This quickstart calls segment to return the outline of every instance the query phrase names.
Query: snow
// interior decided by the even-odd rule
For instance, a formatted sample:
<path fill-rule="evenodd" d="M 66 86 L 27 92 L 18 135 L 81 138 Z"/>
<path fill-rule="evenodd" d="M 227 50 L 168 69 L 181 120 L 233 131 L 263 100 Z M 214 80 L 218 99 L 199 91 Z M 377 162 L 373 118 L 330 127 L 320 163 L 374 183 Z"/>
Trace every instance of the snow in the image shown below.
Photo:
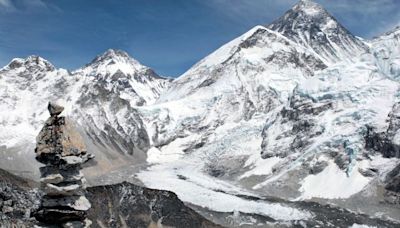
<path fill-rule="evenodd" d="M 213 180 L 208 177 L 193 171 L 193 164 L 187 164 L 180 160 L 179 165 L 175 164 L 175 168 L 164 166 L 154 166 L 149 168 L 149 170 L 139 173 L 138 176 L 144 183 L 147 187 L 158 188 L 168 190 L 175 192 L 181 200 L 219 212 L 228 212 L 255 213 L 271 217 L 278 220 L 293 220 L 308 219 L 312 218 L 312 214 L 308 212 L 282 205 L 278 203 L 272 203 L 248 200 L 220 191 L 222 190 L 231 191 L 238 188 L 226 184 L 220 185 L 217 180 Z M 184 169 L 184 175 L 190 177 L 184 181 L 183 176 L 178 174 L 176 170 Z M 242 193 L 246 192 L 238 190 Z"/>
<path fill-rule="evenodd" d="M 352 62 L 353 58 L 368 51 L 368 46 L 348 32 L 345 28 L 338 24 L 334 18 L 320 5 L 312 1 L 299 1 L 292 9 L 288 11 L 281 17 L 268 26 L 268 27 L 285 35 L 290 39 L 314 51 L 319 54 L 319 55 L 326 65 L 331 65 L 343 61 Z"/>
<path fill-rule="evenodd" d="M 148 150 L 147 155 L 148 155 L 147 162 L 152 163 L 163 163 L 174 162 L 178 160 L 185 154 L 183 150 L 184 149 L 183 145 L 197 137 L 196 135 L 192 135 L 192 136 L 185 138 L 179 138 L 165 146 L 160 149 L 162 150 L 156 149 L 158 148 L 153 147 Z"/>
<path fill-rule="evenodd" d="M 122 97 L 128 100 L 131 100 L 132 105 L 136 106 L 137 99 L 130 99 L 133 97 L 138 96 L 146 101 L 147 105 L 155 102 L 161 92 L 165 87 L 167 82 L 163 79 L 154 78 L 148 73 L 151 69 L 141 64 L 136 60 L 128 55 L 126 52 L 110 49 L 102 55 L 98 56 L 89 64 L 84 67 L 73 72 L 73 73 L 81 76 L 82 77 L 88 77 L 87 80 L 95 82 L 99 80 L 107 82 L 107 89 L 112 90 L 117 87 Z M 123 82 L 125 88 L 121 88 L 120 82 Z M 122 74 L 117 77 L 113 76 L 118 73 Z"/>
<path fill-rule="evenodd" d="M 394 103 L 398 101 L 400 63 L 398 38 L 391 33 L 370 42 L 371 53 L 356 57 L 363 49 L 350 35 L 338 37 L 338 44 L 329 39 L 330 31 L 339 26 L 333 18 L 324 18 L 319 36 L 328 35 L 328 43 L 333 49 L 315 47 L 307 43 L 311 35 L 309 30 L 300 31 L 297 37 L 287 37 L 262 26 L 257 26 L 210 54 L 173 82 L 170 88 L 163 92 L 167 85 L 164 80 L 153 78 L 146 73 L 149 69 L 125 53 L 111 50 L 99 56 L 91 63 L 71 74 L 61 69 L 45 71 L 48 62 L 40 58 L 32 78 L 25 78 L 23 73 L 29 69 L 25 66 L 14 70 L 5 67 L 0 74 L 0 122 L 3 128 L 0 132 L 0 146 L 13 147 L 34 143 L 35 136 L 47 117 L 46 104 L 50 98 L 62 103 L 66 108 L 64 114 L 76 118 L 82 126 L 90 125 L 97 134 L 108 134 L 104 130 L 108 125 L 118 132 L 118 136 L 127 140 L 139 138 L 134 133 L 139 124 L 135 121 L 143 120 L 143 126 L 149 136 L 151 146 L 147 153 L 146 163 L 151 167 L 138 173 L 138 177 L 146 186 L 174 191 L 184 201 L 220 212 L 255 213 L 281 220 L 312 219 L 312 214 L 283 204 L 249 200 L 237 195 L 257 196 L 270 184 L 274 185 L 293 171 L 304 168 L 305 161 L 315 161 L 322 156 L 329 164 L 322 172 L 298 179 L 300 196 L 297 200 L 311 199 L 315 197 L 329 199 L 345 199 L 362 191 L 374 179 L 360 175 L 359 169 L 376 167 L 379 171 L 378 178 L 382 178 L 396 165 L 397 160 L 373 156 L 370 162 L 364 156 L 364 131 L 366 125 L 371 125 L 382 131 L 387 130 L 387 117 Z M 283 120 L 281 110 L 289 107 L 295 93 L 315 108 L 331 103 L 333 107 L 314 115 L 307 114 L 305 120 L 313 123 L 321 134 L 305 135 L 310 145 L 300 150 L 290 148 L 297 135 L 292 135 L 294 121 Z M 351 164 L 346 170 L 341 170 L 327 154 L 332 151 L 345 154 L 346 149 L 352 149 L 355 153 L 349 157 Z M 310 6 L 303 9 L 308 16 L 315 16 L 323 10 L 313 3 L 302 1 Z M 92 92 L 91 104 L 77 110 L 79 99 Z M 329 66 L 324 70 L 314 69 L 304 61 L 311 58 L 314 63 L 324 63 Z M 289 151 L 286 155 L 262 159 L 261 153 Z M 111 99 L 101 103 L 96 102 L 99 96 L 98 86 L 103 89 L 106 97 Z M 14 59 L 22 64 L 34 64 L 33 57 L 26 59 Z M 253 177 L 257 177 L 258 183 L 243 184 Z M 265 151 L 261 149 L 262 141 L 269 145 Z M 62 94 L 64 101 L 60 101 L 54 94 Z M 332 51 L 340 60 L 326 54 Z M 130 102 L 121 108 L 117 102 Z M 289 56 L 297 61 L 287 61 L 284 56 Z M 143 106 L 137 104 L 142 98 L 145 102 Z M 344 141 L 349 143 L 348 148 L 343 148 Z M 398 143 L 400 133 L 393 139 Z M 122 73 L 117 77 L 112 77 L 117 72 Z M 138 117 L 131 114 L 138 110 Z M 349 62 L 349 51 L 353 59 Z M 214 170 L 221 172 L 213 175 Z"/>
<path fill-rule="evenodd" d="M 358 168 L 362 168 L 363 164 L 357 163 L 353 170 L 349 176 L 342 170 L 332 161 L 329 161 L 328 165 L 322 172 L 315 175 L 310 175 L 306 177 L 303 181 L 301 188 L 299 189 L 302 194 L 297 200 L 302 200 L 316 198 L 334 199 L 337 198 L 347 198 L 361 191 L 371 180 L 371 178 L 364 177 L 359 171 L 358 173 Z"/>
<path fill-rule="evenodd" d="M 240 176 L 240 179 L 256 175 L 260 176 L 261 175 L 268 175 L 272 174 L 272 172 L 274 165 L 278 164 L 278 163 L 283 160 L 277 157 L 274 157 L 266 159 L 260 159 L 260 155 L 258 154 L 252 154 L 245 164 L 245 167 L 250 167 L 251 169 Z"/>
<path fill-rule="evenodd" d="M 351 226 L 348 228 L 378 228 L 375 226 L 371 226 L 359 224 L 356 223 Z"/>

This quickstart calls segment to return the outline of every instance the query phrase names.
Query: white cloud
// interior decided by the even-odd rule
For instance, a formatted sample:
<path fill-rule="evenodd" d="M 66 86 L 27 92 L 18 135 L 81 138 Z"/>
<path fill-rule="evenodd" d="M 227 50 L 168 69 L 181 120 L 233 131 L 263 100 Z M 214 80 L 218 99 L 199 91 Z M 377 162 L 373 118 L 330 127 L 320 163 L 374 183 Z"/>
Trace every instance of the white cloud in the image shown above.
<path fill-rule="evenodd" d="M 0 0 L 0 10 L 5 10 L 9 11 L 10 10 L 14 10 L 15 8 L 11 1 L 9 0 Z"/>
<path fill-rule="evenodd" d="M 47 9 L 48 7 L 46 3 L 42 0 L 19 0 L 17 5 L 12 2 L 12 0 L 0 0 L 0 10 L 11 12 L 23 10 L 21 11 L 28 11 L 38 9 Z"/>
<path fill-rule="evenodd" d="M 0 0 L 0 5 L 4 7 L 11 7 L 12 5 L 12 3 L 8 0 Z"/>
<path fill-rule="evenodd" d="M 43 8 L 47 8 L 47 7 L 46 3 L 41 0 L 25 0 L 23 1 L 26 6 L 29 7 Z"/>

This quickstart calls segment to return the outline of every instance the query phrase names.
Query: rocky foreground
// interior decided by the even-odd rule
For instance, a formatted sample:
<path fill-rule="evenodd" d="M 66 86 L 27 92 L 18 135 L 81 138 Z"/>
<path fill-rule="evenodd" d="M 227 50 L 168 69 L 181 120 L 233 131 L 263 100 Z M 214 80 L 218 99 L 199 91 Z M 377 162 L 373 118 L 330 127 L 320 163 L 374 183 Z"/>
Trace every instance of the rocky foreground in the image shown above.
<path fill-rule="evenodd" d="M 314 216 L 313 221 L 299 221 L 285 224 L 270 218 L 252 214 L 223 213 L 213 212 L 203 208 L 196 208 L 202 215 L 185 205 L 173 192 L 146 188 L 129 183 L 122 183 L 102 186 L 88 187 L 86 195 L 92 206 L 88 212 L 88 218 L 93 222 L 91 227 L 108 227 L 112 228 L 121 227 L 135 227 L 139 228 L 158 227 L 171 227 L 214 228 L 223 227 L 207 220 L 203 215 L 227 227 L 254 227 L 246 224 L 253 220 L 258 223 L 257 227 L 348 227 L 354 224 L 368 224 L 373 227 L 400 227 L 397 223 L 369 217 L 342 209 L 310 202 L 286 202 L 293 206 L 309 210 Z M 0 169 L 0 221 L 1 227 L 11 227 L 16 224 L 22 227 L 33 227 L 37 221 L 31 216 L 40 207 L 40 199 L 43 194 L 38 188 L 37 183 L 19 177 Z M 279 199 L 268 199 L 254 198 L 248 200 L 259 201 L 278 201 L 283 204 Z"/>
<path fill-rule="evenodd" d="M 221 226 L 214 224 L 183 204 L 174 193 L 167 191 L 149 189 L 124 182 L 116 185 L 89 187 L 87 196 L 92 206 L 88 213 L 88 218 L 93 222 L 91 227 L 135 227 L 139 228 L 156 227 L 207 227 L 216 228 Z M 32 215 L 35 210 L 39 207 L 40 203 L 41 192 L 36 189 L 37 183 L 18 177 L 0 169 L 0 225 L 11 228 L 13 224 L 28 227 L 33 227 L 36 222 Z"/>

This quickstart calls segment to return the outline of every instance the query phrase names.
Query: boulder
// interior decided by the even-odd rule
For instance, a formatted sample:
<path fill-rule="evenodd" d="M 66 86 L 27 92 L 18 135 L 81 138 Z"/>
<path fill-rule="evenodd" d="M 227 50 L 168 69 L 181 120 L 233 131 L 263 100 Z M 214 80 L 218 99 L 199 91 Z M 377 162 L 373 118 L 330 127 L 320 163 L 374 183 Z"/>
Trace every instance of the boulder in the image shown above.
<path fill-rule="evenodd" d="M 65 108 L 52 102 L 49 102 L 48 106 L 48 110 L 49 110 L 51 116 L 57 116 L 62 113 L 62 112 L 64 109 Z"/>

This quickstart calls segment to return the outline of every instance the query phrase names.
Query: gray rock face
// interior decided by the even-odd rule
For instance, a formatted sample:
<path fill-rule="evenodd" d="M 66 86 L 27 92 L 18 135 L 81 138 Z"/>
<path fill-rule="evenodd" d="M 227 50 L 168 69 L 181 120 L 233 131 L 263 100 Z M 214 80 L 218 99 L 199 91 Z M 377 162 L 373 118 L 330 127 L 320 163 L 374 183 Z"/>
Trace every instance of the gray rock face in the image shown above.
<path fill-rule="evenodd" d="M 24 227 L 34 227 L 35 219 L 31 218 L 31 213 L 38 208 L 40 195 L 38 191 L 34 189 L 35 183 L 13 175 L 7 172 L 0 169 L 0 227 Z"/>
<path fill-rule="evenodd" d="M 82 227 L 81 221 L 71 221 L 74 219 L 86 216 L 93 221 L 91 227 L 133 227 L 137 228 L 160 227 L 169 227 L 218 228 L 222 227 L 209 221 L 185 205 L 174 193 L 166 191 L 149 189 L 124 182 L 119 184 L 104 186 L 89 187 L 86 194 L 92 205 L 89 211 L 74 210 L 62 208 L 49 208 L 43 211 L 43 216 L 47 217 L 49 223 L 57 224 L 61 218 L 70 221 L 63 223 L 63 227 L 73 228 Z M 34 227 L 36 221 L 32 216 L 31 212 L 37 209 L 40 205 L 40 194 L 35 188 L 35 184 L 0 169 L 0 226 L 11 227 L 16 227 L 13 224 L 19 227 Z"/>
<path fill-rule="evenodd" d="M 388 117 L 389 121 L 389 125 L 385 132 L 378 132 L 372 127 L 368 126 L 365 138 L 366 144 L 366 148 L 374 150 L 381 153 L 385 157 L 389 158 L 393 157 L 400 158 L 400 103 L 396 103 L 393 107 L 391 112 L 390 112 Z"/>
<path fill-rule="evenodd" d="M 368 47 L 359 40 L 340 24 L 320 5 L 312 1 L 306 0 L 302 0 L 282 16 L 267 27 L 281 33 L 292 40 L 306 47 L 310 47 L 324 59 L 328 62 L 336 62 L 344 59 L 353 57 L 368 50 Z"/>
<path fill-rule="evenodd" d="M 283 157 L 287 156 L 295 151 L 299 151 L 305 148 L 312 142 L 313 138 L 321 134 L 325 130 L 320 128 L 316 125 L 315 117 L 321 113 L 332 108 L 334 104 L 327 102 L 316 107 L 310 99 L 294 94 L 290 101 L 289 107 L 285 107 L 281 110 L 280 114 L 271 124 L 267 124 L 263 130 L 263 141 L 261 146 L 262 150 L 261 154 L 263 158 L 268 158 L 276 156 Z M 268 130 L 276 123 L 281 123 L 287 125 L 288 131 L 283 131 L 278 137 L 278 139 L 288 137 L 292 137 L 289 148 L 286 150 L 283 149 L 279 150 L 275 150 L 274 148 L 270 148 L 268 138 Z"/>
<path fill-rule="evenodd" d="M 46 166 L 39 169 L 41 172 L 41 188 L 46 195 L 42 197 L 40 207 L 35 214 L 36 219 L 44 224 L 53 225 L 61 225 L 64 227 L 87 227 L 92 223 L 86 219 L 87 211 L 90 209 L 91 205 L 85 195 L 86 181 L 80 170 L 82 164 L 93 156 L 87 153 L 85 145 L 81 137 L 67 118 L 58 116 L 64 108 L 53 103 L 49 103 L 48 107 L 51 117 L 46 121 L 45 125 L 37 137 L 36 159 Z"/>
<path fill-rule="evenodd" d="M 382 132 L 377 132 L 373 127 L 367 126 L 367 131 L 365 137 L 365 145 L 366 149 L 372 150 L 381 153 L 384 157 L 391 158 L 395 157 L 400 159 L 400 144 L 399 140 L 400 118 L 400 104 L 396 103 L 393 107 L 392 111 L 389 115 L 389 125 L 386 131 Z M 386 199 L 389 202 L 399 204 L 400 202 L 400 163 L 394 169 L 387 174 L 385 179 Z"/>
<path fill-rule="evenodd" d="M 88 188 L 88 197 L 92 204 L 92 208 L 89 211 L 89 216 L 93 221 L 93 227 L 108 227 L 112 228 L 123 227 L 134 227 L 138 228 L 159 227 L 173 227 L 182 228 L 186 227 L 199 228 L 223 228 L 221 226 L 214 224 L 184 205 L 173 192 L 159 190 L 155 190 L 141 187 L 125 182 L 119 184 L 106 186 L 99 186 Z"/>

